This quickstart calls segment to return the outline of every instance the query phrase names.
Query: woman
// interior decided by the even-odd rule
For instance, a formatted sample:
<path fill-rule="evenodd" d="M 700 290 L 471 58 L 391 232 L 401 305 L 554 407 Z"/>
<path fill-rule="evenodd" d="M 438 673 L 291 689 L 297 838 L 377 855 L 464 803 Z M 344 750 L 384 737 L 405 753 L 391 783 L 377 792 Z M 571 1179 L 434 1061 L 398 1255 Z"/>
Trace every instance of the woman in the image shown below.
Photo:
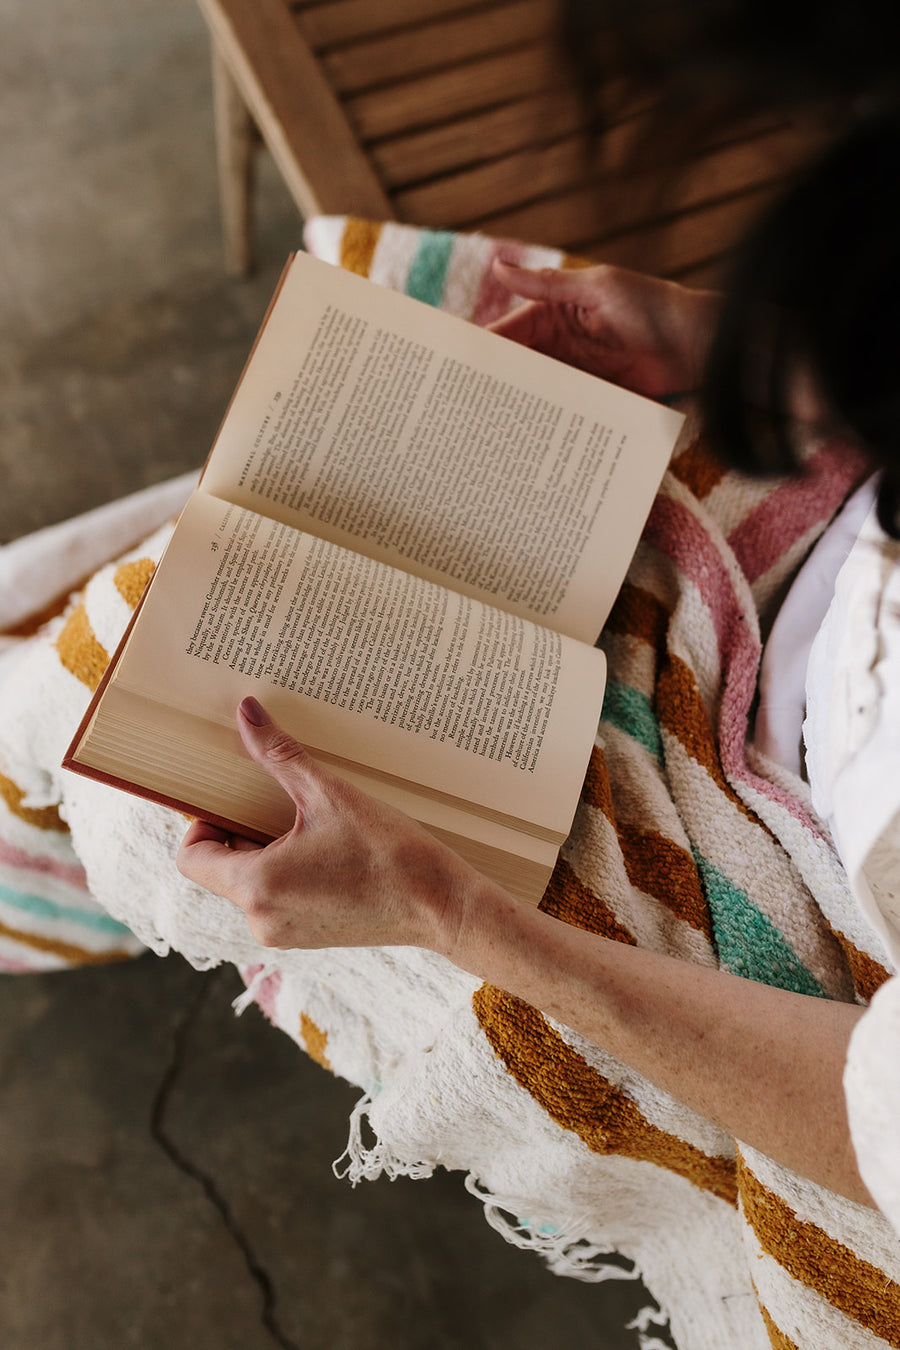
<path fill-rule="evenodd" d="M 794 185 L 747 241 L 724 298 L 612 269 L 529 273 L 499 262 L 496 276 L 529 304 L 496 326 L 499 332 L 653 397 L 702 387 L 707 430 L 722 455 L 750 471 L 798 471 L 811 433 L 838 429 L 876 478 L 879 531 L 854 556 L 857 570 L 876 556 L 881 580 L 865 575 L 830 625 L 827 648 L 840 651 L 849 613 L 889 598 L 890 538 L 898 533 L 900 403 L 894 299 L 900 297 L 897 191 L 900 139 L 894 87 L 900 63 L 897 15 L 793 3 L 766 7 L 714 1 L 685 8 L 659 1 L 625 6 L 612 25 L 623 43 L 615 58 L 668 92 L 661 122 L 673 106 L 721 122 L 727 112 L 799 105 L 833 121 L 832 148 Z M 851 1139 L 843 1078 L 850 1054 L 852 1080 L 886 1104 L 894 1090 L 879 1028 L 893 1024 L 896 980 L 888 983 L 868 1016 L 859 1005 L 780 989 L 589 932 L 519 903 L 407 820 L 334 778 L 271 720 L 255 699 L 245 699 L 237 719 L 247 749 L 293 798 L 297 813 L 293 831 L 264 848 L 195 822 L 183 841 L 178 864 L 185 876 L 243 908 L 259 942 L 281 948 L 408 946 L 427 948 L 579 1033 L 703 1117 L 796 1174 L 861 1206 L 873 1206 Z M 900 949 L 900 904 L 892 908 L 892 878 L 898 875 L 889 817 L 857 859 L 845 806 L 834 815 L 843 765 L 872 742 L 848 724 L 839 755 L 829 742 L 835 668 L 820 640 L 810 665 L 826 692 L 811 720 L 810 754 L 815 798 L 846 848 L 851 889 L 894 962 Z M 891 1297 L 874 1322 L 857 1305 L 870 1299 L 859 1264 L 833 1281 L 835 1304 L 886 1343 L 899 1344 L 896 1287 L 883 1279 L 872 1299 Z M 880 1198 L 900 1193 L 888 1111 L 888 1126 L 866 1155 L 866 1176 Z M 862 755 L 862 798 L 891 800 L 893 775 L 882 759 L 869 774 Z M 572 4 L 573 44 L 584 54 L 598 26 L 595 6 Z M 856 527 L 827 568 L 825 605 Z M 799 1345 L 801 1332 L 768 1324 L 773 1345 Z M 802 1344 L 843 1345 L 840 1330 L 809 1336 Z M 789 1235 L 799 1253 L 813 1224 L 800 1222 Z M 868 712 L 881 727 L 887 701 L 880 691 Z M 805 1275 L 787 1256 L 782 1263 L 806 1294 Z M 813 602 L 804 590 L 798 606 L 808 621 Z M 867 865 L 880 848 L 878 874 Z M 602 70 L 593 87 L 610 87 Z"/>

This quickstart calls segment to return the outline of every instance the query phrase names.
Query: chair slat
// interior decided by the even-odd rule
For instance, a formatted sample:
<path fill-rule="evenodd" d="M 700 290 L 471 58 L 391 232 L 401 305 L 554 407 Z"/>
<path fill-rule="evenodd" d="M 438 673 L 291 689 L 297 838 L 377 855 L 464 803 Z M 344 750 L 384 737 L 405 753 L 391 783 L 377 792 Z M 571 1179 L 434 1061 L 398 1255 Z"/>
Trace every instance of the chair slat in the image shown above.
<path fill-rule="evenodd" d="M 484 203 L 489 200 L 497 210 L 507 210 L 524 203 L 583 183 L 590 170 L 588 151 L 582 138 L 572 137 L 544 150 L 522 152 L 394 194 L 393 201 L 398 218 L 415 223 L 439 223 L 448 228 L 461 228 L 484 214 Z"/>
<path fill-rule="evenodd" d="M 330 83 L 341 97 L 383 85 L 411 79 L 543 39 L 550 45 L 556 30 L 556 5 L 545 0 L 516 0 L 509 4 L 428 24 L 420 23 L 417 28 L 321 53 L 322 64 Z M 300 32 L 304 26 L 300 15 Z"/>
<path fill-rule="evenodd" d="M 348 99 L 345 104 L 348 116 L 362 142 L 369 142 L 400 133 L 430 126 L 528 96 L 537 97 L 545 90 L 558 87 L 562 80 L 559 62 L 547 47 L 539 44 L 477 61 Z"/>
<path fill-rule="evenodd" d="M 539 100 L 524 99 L 410 134 L 393 137 L 372 143 L 369 154 L 381 180 L 389 191 L 395 192 L 438 176 L 459 171 L 571 135 L 579 129 L 583 120 L 583 111 L 577 99 L 568 91 L 560 90 Z"/>
<path fill-rule="evenodd" d="M 445 174 L 450 174 L 551 143 L 576 133 L 583 124 L 583 110 L 578 101 L 569 91 L 560 90 L 544 96 L 541 100 L 525 99 L 412 133 L 373 142 L 369 149 L 371 160 L 386 188 L 393 193 Z"/>
<path fill-rule="evenodd" d="M 289 0 L 287 7 L 301 19 L 306 37 L 317 51 L 337 45 L 374 36 L 434 19 L 467 11 L 485 9 L 485 0 L 324 0 Z"/>

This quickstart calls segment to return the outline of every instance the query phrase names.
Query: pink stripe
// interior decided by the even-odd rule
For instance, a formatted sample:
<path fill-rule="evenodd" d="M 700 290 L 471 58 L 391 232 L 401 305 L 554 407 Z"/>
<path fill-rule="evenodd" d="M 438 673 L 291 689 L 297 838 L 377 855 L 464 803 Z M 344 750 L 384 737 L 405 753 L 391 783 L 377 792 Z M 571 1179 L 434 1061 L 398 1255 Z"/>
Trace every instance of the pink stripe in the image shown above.
<path fill-rule="evenodd" d="M 81 890 L 88 891 L 87 878 L 83 868 L 77 864 L 66 864 L 43 855 L 39 856 L 32 855 L 0 838 L 0 862 L 13 868 L 51 876 Z"/>
<path fill-rule="evenodd" d="M 731 784 L 744 783 L 780 806 L 817 837 L 822 837 L 820 828 L 801 803 L 789 794 L 749 769 L 745 757 L 749 712 L 757 687 L 761 645 L 755 632 L 750 632 L 721 556 L 698 520 L 685 506 L 660 493 L 655 500 L 643 537 L 656 549 L 673 560 L 678 570 L 697 587 L 710 615 L 715 630 L 722 669 L 722 691 L 717 730 L 717 740 L 723 770 Z"/>
<path fill-rule="evenodd" d="M 752 644 L 743 644 L 734 651 L 725 677 L 717 736 L 721 763 L 726 776 L 733 785 L 743 784 L 781 807 L 816 838 L 824 838 L 820 825 L 793 795 L 751 770 L 745 757 L 750 707 L 756 691 L 759 665 L 759 649 Z"/>
<path fill-rule="evenodd" d="M 50 968 L 40 965 L 32 965 L 26 962 L 19 961 L 15 961 L 0 954 L 0 973 L 7 974 L 20 974 L 47 973 Z"/>
<path fill-rule="evenodd" d="M 687 507 L 660 493 L 654 502 L 644 535 L 645 539 L 673 561 L 679 572 L 696 586 L 710 616 L 716 635 L 723 686 L 719 717 L 718 740 L 723 766 L 743 762 L 743 749 L 749 709 L 755 693 L 761 649 L 757 634 L 750 630 L 719 551 L 699 521 Z"/>
<path fill-rule="evenodd" d="M 276 1006 L 277 996 L 281 986 L 281 972 L 275 971 L 266 977 L 255 990 L 253 1000 L 260 1008 L 263 1013 L 271 1022 L 276 1023 Z M 239 968 L 241 977 L 249 988 L 253 980 L 262 969 L 262 965 L 258 964 Z"/>
<path fill-rule="evenodd" d="M 750 770 L 745 761 L 740 767 L 729 771 L 729 775 L 735 783 L 740 782 L 779 806 L 802 825 L 815 838 L 830 843 L 819 822 L 807 812 L 802 803 L 788 792 L 767 779 L 761 777 Z"/>
<path fill-rule="evenodd" d="M 499 256 L 505 261 L 515 264 L 520 264 L 524 254 L 524 247 L 515 241 L 499 240 L 494 243 L 487 261 L 472 317 L 474 323 L 480 326 L 484 326 L 500 318 L 509 310 L 513 298 L 509 290 L 498 281 L 493 272 L 492 263 L 494 258 Z"/>
<path fill-rule="evenodd" d="M 751 584 L 758 580 L 813 528 L 830 519 L 860 478 L 865 466 L 858 452 L 848 445 L 830 444 L 812 456 L 803 475 L 782 484 L 768 493 L 762 501 L 731 534 L 728 541 Z"/>
<path fill-rule="evenodd" d="M 645 528 L 644 537 L 652 546 L 672 560 L 679 573 L 687 577 L 699 590 L 714 623 L 721 660 L 737 638 L 748 633 L 740 604 L 735 596 L 732 582 L 718 550 L 697 518 L 682 504 L 660 492 L 655 500 Z"/>

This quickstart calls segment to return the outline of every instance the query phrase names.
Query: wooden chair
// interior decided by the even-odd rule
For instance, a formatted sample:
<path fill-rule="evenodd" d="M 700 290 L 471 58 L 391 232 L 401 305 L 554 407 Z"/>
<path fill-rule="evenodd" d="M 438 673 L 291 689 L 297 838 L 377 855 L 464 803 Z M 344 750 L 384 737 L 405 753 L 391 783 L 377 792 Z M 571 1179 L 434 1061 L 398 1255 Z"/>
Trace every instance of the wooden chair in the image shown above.
<path fill-rule="evenodd" d="M 696 283 L 714 280 L 720 263 L 735 239 L 810 145 L 810 132 L 783 125 L 755 125 L 737 139 L 683 158 L 663 194 L 633 181 L 626 189 L 616 167 L 641 121 L 636 115 L 604 129 L 599 155 L 588 156 L 584 112 L 553 42 L 557 0 L 205 0 L 198 0 L 212 38 L 216 127 L 226 258 L 230 271 L 241 274 L 251 265 L 252 162 L 261 138 L 266 143 L 302 216 L 318 213 L 349 214 L 521 238 Z"/>

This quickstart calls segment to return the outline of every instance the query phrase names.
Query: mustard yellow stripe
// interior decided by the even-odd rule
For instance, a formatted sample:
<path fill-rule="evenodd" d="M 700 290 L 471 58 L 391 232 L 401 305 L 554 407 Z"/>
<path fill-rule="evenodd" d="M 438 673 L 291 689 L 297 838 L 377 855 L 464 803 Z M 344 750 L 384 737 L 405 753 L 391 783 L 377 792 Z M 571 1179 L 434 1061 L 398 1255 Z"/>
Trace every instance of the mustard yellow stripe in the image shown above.
<path fill-rule="evenodd" d="M 133 959 L 133 953 L 122 949 L 108 949 L 97 953 L 74 944 L 54 939 L 41 935 L 18 930 L 0 921 L 0 937 L 5 937 L 29 948 L 57 956 L 73 966 L 103 965 Z"/>
<path fill-rule="evenodd" d="M 708 905 L 693 857 L 683 848 L 656 830 L 643 830 L 620 822 L 616 827 L 628 879 L 635 888 L 659 901 L 674 915 L 712 940 L 712 924 Z"/>
<path fill-rule="evenodd" d="M 563 921 L 608 938 L 632 945 L 637 945 L 633 935 L 618 919 L 604 900 L 584 884 L 565 859 L 559 858 L 550 881 L 540 904 L 543 911 Z"/>
<path fill-rule="evenodd" d="M 301 1011 L 300 1018 L 300 1032 L 307 1054 L 316 1062 L 326 1069 L 332 1072 L 332 1067 L 327 1056 L 327 1047 L 328 1037 L 326 1032 L 322 1031 L 306 1013 Z"/>
<path fill-rule="evenodd" d="M 808 1287 L 846 1316 L 853 1319 L 892 1346 L 900 1345 L 900 1286 L 886 1276 L 884 1271 L 857 1256 L 853 1251 L 812 1223 L 801 1220 L 787 1202 L 760 1182 L 743 1159 L 738 1160 L 738 1188 L 745 1216 L 762 1248 L 791 1276 Z"/>
<path fill-rule="evenodd" d="M 472 998 L 477 1018 L 495 1052 L 515 1078 L 560 1126 L 573 1132 L 594 1152 L 605 1155 L 620 1155 L 664 1167 L 733 1205 L 736 1201 L 735 1165 L 730 1158 L 708 1155 L 682 1139 L 650 1123 L 626 1093 L 594 1070 L 546 1021 L 536 1009 L 494 987 L 484 984 Z"/>
<path fill-rule="evenodd" d="M 344 269 L 368 277 L 372 261 L 382 228 L 380 223 L 353 217 L 348 217 L 341 240 L 339 262 Z"/>
<path fill-rule="evenodd" d="M 766 1329 L 773 1350 L 799 1350 L 796 1344 L 778 1328 L 771 1316 L 761 1302 L 757 1294 L 760 1310 Z"/>
<path fill-rule="evenodd" d="M 645 831 L 617 820 L 606 758 L 602 750 L 594 745 L 581 797 L 604 816 L 617 836 L 627 877 L 633 886 L 658 900 L 680 919 L 711 937 L 711 923 L 708 906 L 693 858 L 681 847 L 657 831 Z M 558 867 L 542 905 L 548 911 L 581 927 L 610 936 L 620 936 L 608 929 L 608 921 L 603 913 L 606 909 L 598 897 L 591 897 L 601 916 L 594 924 L 585 918 L 590 912 L 589 905 Z"/>
<path fill-rule="evenodd" d="M 664 650 L 671 615 L 662 602 L 651 593 L 626 581 L 621 589 L 605 626 L 606 631 L 637 638 L 646 643 L 659 653 Z"/>
<path fill-rule="evenodd" d="M 68 618 L 55 643 L 63 666 L 93 691 L 98 687 L 109 661 L 109 655 L 94 635 L 85 606 L 81 602 Z"/>
<path fill-rule="evenodd" d="M 120 565 L 114 575 L 114 585 L 123 599 L 132 609 L 136 608 L 155 570 L 155 564 L 151 558 L 146 557 Z"/>
<path fill-rule="evenodd" d="M 725 468 L 712 454 L 703 442 L 698 438 L 691 442 L 672 462 L 670 467 L 674 476 L 687 486 L 698 499 L 702 500 L 721 482 L 725 475 Z"/>
<path fill-rule="evenodd" d="M 75 586 L 47 602 L 44 606 L 28 615 L 12 626 L 2 630 L 4 636 L 23 638 L 33 636 L 48 622 L 64 613 L 70 602 L 72 595 L 82 589 L 88 578 L 84 578 Z"/>
<path fill-rule="evenodd" d="M 62 819 L 56 806 L 50 806 L 39 808 L 32 808 L 23 805 L 24 793 L 11 779 L 0 773 L 0 796 L 10 813 L 34 827 L 44 831 L 60 833 L 68 833 L 68 827 Z"/>
<path fill-rule="evenodd" d="M 724 796 L 739 812 L 769 834 L 770 830 L 739 797 L 726 778 L 722 767 L 716 736 L 708 715 L 693 671 L 681 658 L 669 653 L 660 670 L 656 687 L 656 709 L 660 724 L 678 739 L 687 754 L 704 768 Z"/>
<path fill-rule="evenodd" d="M 850 972 L 856 995 L 865 1002 L 869 1002 L 879 988 L 891 977 L 885 967 L 854 944 L 842 933 L 829 923 L 830 929 L 840 946 Z"/>
<path fill-rule="evenodd" d="M 615 825 L 615 815 L 609 777 L 609 772 L 605 756 L 600 746 L 594 745 L 592 748 L 581 796 L 585 801 L 604 815 L 611 824 Z"/>

